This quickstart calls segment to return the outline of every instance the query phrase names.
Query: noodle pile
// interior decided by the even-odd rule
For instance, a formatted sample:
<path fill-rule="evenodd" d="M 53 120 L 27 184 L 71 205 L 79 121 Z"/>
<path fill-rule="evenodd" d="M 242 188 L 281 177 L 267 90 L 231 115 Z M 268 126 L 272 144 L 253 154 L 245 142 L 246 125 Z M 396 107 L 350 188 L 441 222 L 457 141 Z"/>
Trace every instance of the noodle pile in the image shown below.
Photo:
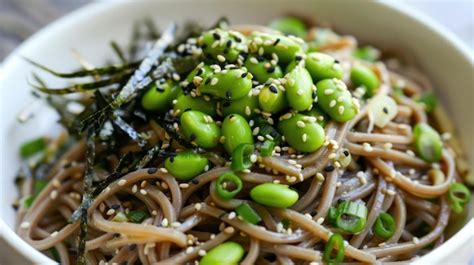
<path fill-rule="evenodd" d="M 163 157 L 154 158 L 138 170 L 118 172 L 95 167 L 91 169 L 96 181 L 102 181 L 112 174 L 119 174 L 91 202 L 87 210 L 87 223 L 84 257 L 86 264 L 192 264 L 208 251 L 221 243 L 232 240 L 244 246 L 246 254 L 241 264 L 309 264 L 322 263 L 322 249 L 335 229 L 327 222 L 329 209 L 341 201 L 357 201 L 367 206 L 368 214 L 364 230 L 356 235 L 345 235 L 345 261 L 368 263 L 410 260 L 427 252 L 443 243 L 450 214 L 450 209 L 445 195 L 451 183 L 460 176 L 456 166 L 454 149 L 446 142 L 440 163 L 430 164 L 414 155 L 412 129 L 415 123 L 429 121 L 436 124 L 435 115 L 428 116 L 420 105 L 408 96 L 395 97 L 398 110 L 397 116 L 383 128 L 374 127 L 369 107 L 363 104 L 357 116 L 347 123 L 330 122 L 325 128 L 327 139 L 318 152 L 302 155 L 294 153 L 283 147 L 270 157 L 260 157 L 250 171 L 237 173 L 244 182 L 244 189 L 236 199 L 222 200 L 215 192 L 216 178 L 225 172 L 231 171 L 225 158 L 218 153 L 213 157 L 210 169 L 188 182 L 179 182 L 163 168 Z M 72 214 L 83 204 L 84 177 L 88 167 L 87 157 L 89 143 L 84 139 L 76 141 L 57 159 L 47 173 L 48 184 L 37 196 L 30 207 L 21 207 L 18 212 L 18 234 L 33 247 L 45 252 L 52 248 L 57 250 L 61 264 L 72 264 L 78 257 L 81 221 L 70 222 Z M 422 75 L 393 59 L 376 62 L 374 68 L 381 82 L 378 95 L 394 96 L 393 86 L 402 84 L 404 95 L 419 94 L 432 88 Z M 248 192 L 255 185 L 267 182 L 287 184 L 300 193 L 299 201 L 289 209 L 279 209 L 263 206 L 251 201 Z M 320 49 L 335 57 L 347 72 L 355 61 L 351 55 L 358 45 L 354 37 L 344 36 Z M 147 133 L 150 146 L 160 143 L 168 144 L 173 149 L 186 149 L 163 128 L 158 120 L 149 119 L 138 131 Z M 381 211 L 390 213 L 396 221 L 395 233 L 388 240 L 382 240 L 374 235 L 372 228 Z M 142 149 L 136 141 L 124 141 L 116 150 L 104 156 L 114 169 L 118 166 L 122 155 Z M 237 217 L 233 210 L 243 202 L 249 203 L 263 219 L 259 225 L 253 225 Z M 120 213 L 124 214 L 138 209 L 147 212 L 147 217 L 141 223 L 121 222 L 113 219 Z M 353 161 L 345 168 L 335 166 L 335 156 L 344 150 L 350 151 Z M 428 176 L 428 171 L 434 168 L 443 171 L 444 178 L 436 181 Z M 109 150 L 99 142 L 93 145 L 98 156 Z M 23 195 L 31 194 L 31 188 L 23 188 Z"/>

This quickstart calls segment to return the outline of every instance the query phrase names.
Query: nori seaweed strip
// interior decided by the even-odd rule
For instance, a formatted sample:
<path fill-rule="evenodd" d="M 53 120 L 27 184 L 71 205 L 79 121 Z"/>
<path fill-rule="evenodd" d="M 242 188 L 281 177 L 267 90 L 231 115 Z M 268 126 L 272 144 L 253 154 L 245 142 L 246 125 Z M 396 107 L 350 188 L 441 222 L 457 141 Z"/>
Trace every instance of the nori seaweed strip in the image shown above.
<path fill-rule="evenodd" d="M 91 206 L 92 202 L 92 186 L 94 177 L 94 173 L 95 149 L 95 132 L 93 127 L 89 127 L 87 130 L 87 138 L 86 143 L 87 147 L 86 154 L 86 165 L 85 170 L 83 194 L 81 206 L 78 209 L 81 213 L 80 220 L 80 229 L 78 249 L 77 258 L 77 264 L 86 264 L 85 255 L 85 251 L 86 239 L 88 227 L 88 220 L 87 209 Z M 72 218 L 74 219 L 77 210 L 73 214 Z"/>
<path fill-rule="evenodd" d="M 115 125 L 116 125 L 124 132 L 141 147 L 143 147 L 147 144 L 147 140 L 143 138 L 143 136 L 139 133 L 137 131 L 118 115 L 114 115 L 113 119 L 112 120 Z"/>
<path fill-rule="evenodd" d="M 63 73 L 55 71 L 47 67 L 28 58 L 24 57 L 22 58 L 42 70 L 47 72 L 55 76 L 63 78 L 75 78 L 91 76 L 101 75 L 115 75 L 123 72 L 127 70 L 135 69 L 139 64 L 139 62 L 134 62 L 127 64 L 126 63 L 117 65 L 111 65 L 98 68 L 94 68 L 89 70 L 81 70 L 73 72 L 67 73 Z"/>
<path fill-rule="evenodd" d="M 175 123 L 179 121 L 168 112 L 163 116 L 165 117 L 159 117 L 159 118 L 155 120 L 171 137 L 172 139 L 176 141 L 181 145 L 189 149 L 195 149 L 196 147 L 184 139 L 181 134 L 178 133 L 175 129 L 173 125 Z"/>
<path fill-rule="evenodd" d="M 122 49 L 121 48 L 117 42 L 113 41 L 111 41 L 110 44 L 113 50 L 117 56 L 123 64 L 127 64 L 127 59 L 126 59 Z"/>
<path fill-rule="evenodd" d="M 117 84 L 129 77 L 129 74 L 124 74 L 122 75 L 116 75 L 111 77 L 107 79 L 102 80 L 88 83 L 81 83 L 72 85 L 68 87 L 58 88 L 49 88 L 45 86 L 41 85 L 37 85 L 30 83 L 30 85 L 42 92 L 48 94 L 60 95 L 72 93 L 82 92 L 86 91 L 100 88 L 112 85 Z"/>
<path fill-rule="evenodd" d="M 83 121 L 83 129 L 87 128 L 91 124 L 102 123 L 105 117 L 110 110 L 115 110 L 125 103 L 129 102 L 138 95 L 138 93 L 153 81 L 149 75 L 155 67 L 161 64 L 160 58 L 165 52 L 166 48 L 172 44 L 176 30 L 176 24 L 173 23 L 168 26 L 162 36 L 155 43 L 152 49 L 151 49 L 135 71 L 129 80 L 117 96 L 108 106 L 101 109 L 96 112 Z"/>

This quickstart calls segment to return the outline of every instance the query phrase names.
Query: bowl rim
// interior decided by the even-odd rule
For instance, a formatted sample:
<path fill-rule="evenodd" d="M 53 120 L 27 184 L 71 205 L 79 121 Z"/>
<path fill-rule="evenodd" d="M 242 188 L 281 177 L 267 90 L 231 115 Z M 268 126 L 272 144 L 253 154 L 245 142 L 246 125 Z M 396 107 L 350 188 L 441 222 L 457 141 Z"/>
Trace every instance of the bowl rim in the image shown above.
<path fill-rule="evenodd" d="M 52 22 L 31 36 L 9 54 L 0 66 L 0 88 L 3 81 L 7 79 L 8 72 L 15 68 L 19 62 L 16 57 L 24 51 L 35 49 L 35 44 L 50 35 L 65 28 L 69 28 L 79 21 L 102 14 L 120 6 L 130 3 L 118 1 L 107 1 L 103 2 L 92 2 Z M 406 18 L 422 26 L 428 31 L 430 31 L 439 38 L 444 40 L 473 65 L 474 61 L 474 56 L 469 47 L 456 35 L 444 26 L 432 18 L 418 10 L 411 8 L 403 2 L 393 2 L 386 0 L 372 3 L 391 10 Z M 21 255 L 35 263 L 44 264 L 55 264 L 54 261 L 34 248 L 23 240 L 2 220 L 3 214 L 0 217 L 0 236 Z M 423 256 L 414 263 L 419 264 L 425 264 L 429 262 L 439 262 L 440 258 L 445 258 L 452 253 L 473 236 L 470 231 L 474 231 L 474 217 L 460 230 L 455 233 L 452 237 L 437 248 L 436 255 L 430 253 Z M 156 2 L 167 2 L 162 0 Z M 185 1 L 178 0 L 177 3 Z"/>

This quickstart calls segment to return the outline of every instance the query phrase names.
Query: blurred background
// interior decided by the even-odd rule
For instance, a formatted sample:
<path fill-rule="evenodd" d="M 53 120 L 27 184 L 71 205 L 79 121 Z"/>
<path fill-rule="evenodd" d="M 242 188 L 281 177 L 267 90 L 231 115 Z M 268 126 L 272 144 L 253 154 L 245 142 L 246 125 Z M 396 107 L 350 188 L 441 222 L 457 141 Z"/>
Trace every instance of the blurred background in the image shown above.
<path fill-rule="evenodd" d="M 52 21 L 92 1 L 93 0 L 0 0 L 0 62 L 16 47 L 29 36 Z M 456 34 L 472 49 L 474 48 L 474 0 L 391 0 L 400 2 L 420 11 L 433 18 L 448 28 Z M 151 0 L 139 0 L 142 1 L 153 1 Z"/>

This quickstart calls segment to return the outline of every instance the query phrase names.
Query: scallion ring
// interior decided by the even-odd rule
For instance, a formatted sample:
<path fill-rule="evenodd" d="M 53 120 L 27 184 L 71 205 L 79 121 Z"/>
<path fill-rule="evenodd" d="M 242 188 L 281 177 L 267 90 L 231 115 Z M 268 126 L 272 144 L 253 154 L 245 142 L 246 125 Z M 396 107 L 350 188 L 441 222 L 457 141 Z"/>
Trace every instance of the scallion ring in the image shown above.
<path fill-rule="evenodd" d="M 239 217 L 248 222 L 252 224 L 256 224 L 260 222 L 262 220 L 258 213 L 247 203 L 243 203 L 239 206 L 235 209 L 235 210 Z"/>
<path fill-rule="evenodd" d="M 448 191 L 448 198 L 452 211 L 459 214 L 459 213 L 463 212 L 465 204 L 466 204 L 470 201 L 471 195 L 470 191 L 469 190 L 466 186 L 461 183 L 453 183 L 450 187 Z"/>
<path fill-rule="evenodd" d="M 219 197 L 225 200 L 227 200 L 231 199 L 237 195 L 242 189 L 243 186 L 242 181 L 239 177 L 234 174 L 230 172 L 227 172 L 218 177 L 218 178 L 216 182 L 216 192 Z M 231 187 L 228 186 L 231 185 Z M 232 188 L 232 190 L 229 189 Z"/>
<path fill-rule="evenodd" d="M 362 231 L 365 227 L 367 215 L 367 209 L 365 205 L 358 203 L 349 201 L 345 201 L 338 205 L 337 211 L 335 219 L 335 226 L 345 232 L 349 233 L 356 234 Z"/>
<path fill-rule="evenodd" d="M 245 143 L 237 146 L 234 150 L 232 154 L 232 161 L 231 168 L 235 171 L 241 171 L 245 169 L 247 169 L 251 167 L 253 163 L 251 157 L 253 155 L 254 151 L 254 146 L 251 144 L 245 144 Z"/>
<path fill-rule="evenodd" d="M 391 237 L 395 232 L 396 224 L 394 219 L 390 214 L 383 212 L 381 212 L 379 216 L 377 218 L 374 225 L 374 233 L 379 237 L 383 239 L 387 239 Z"/>
<path fill-rule="evenodd" d="M 339 234 L 334 233 L 336 234 L 331 235 L 331 236 L 328 241 L 324 248 L 323 257 L 324 262 L 328 263 L 329 264 L 336 264 L 342 262 L 344 259 L 344 242 L 343 237 Z M 337 249 L 336 256 L 332 258 L 332 253 L 333 249 Z"/>

